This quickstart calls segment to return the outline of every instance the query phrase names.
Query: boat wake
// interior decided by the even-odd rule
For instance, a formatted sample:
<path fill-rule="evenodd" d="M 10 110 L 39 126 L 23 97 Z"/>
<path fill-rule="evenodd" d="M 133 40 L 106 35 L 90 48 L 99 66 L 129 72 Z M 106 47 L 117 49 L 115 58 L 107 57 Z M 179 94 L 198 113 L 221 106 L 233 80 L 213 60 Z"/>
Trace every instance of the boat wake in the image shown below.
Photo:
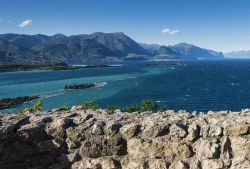
<path fill-rule="evenodd" d="M 167 101 L 162 101 L 158 100 L 155 102 L 160 103 L 165 103 Z"/>
<path fill-rule="evenodd" d="M 95 82 L 96 86 L 94 86 L 98 88 L 101 87 L 108 85 L 107 84 L 107 82 L 97 82 L 96 84 Z"/>
<path fill-rule="evenodd" d="M 63 89 L 59 89 L 61 90 L 58 90 L 50 92 L 40 94 L 40 97 L 43 99 L 47 99 L 48 98 L 57 96 L 65 94 L 65 93 Z"/>

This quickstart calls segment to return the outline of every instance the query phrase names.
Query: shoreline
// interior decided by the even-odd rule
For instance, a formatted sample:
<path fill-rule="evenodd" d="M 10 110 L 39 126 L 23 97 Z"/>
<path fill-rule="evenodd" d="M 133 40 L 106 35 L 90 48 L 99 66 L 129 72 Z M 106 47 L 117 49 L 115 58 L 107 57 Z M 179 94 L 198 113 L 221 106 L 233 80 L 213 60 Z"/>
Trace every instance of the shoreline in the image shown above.
<path fill-rule="evenodd" d="M 2 71 L 1 66 L 3 65 L 0 65 L 0 73 L 9 73 L 26 72 L 43 72 L 56 71 L 73 70 L 83 69 L 100 68 L 107 68 L 118 67 L 122 67 L 123 65 L 112 65 L 100 64 L 102 65 L 96 64 L 98 65 L 68 65 L 64 67 L 59 67 L 53 66 L 48 68 L 47 66 L 45 67 L 41 66 L 43 67 L 37 66 L 36 68 L 24 69 L 23 68 L 19 69 L 14 69 L 16 68 L 10 69 L 3 69 Z M 28 64 L 21 64 L 18 66 L 31 66 Z M 6 66 L 8 66 L 7 64 Z M 34 66 L 33 64 L 32 66 Z"/>
<path fill-rule="evenodd" d="M 15 63 L 11 64 L 0 64 L 0 73 L 18 72 L 23 72 L 30 71 L 28 72 L 45 71 L 68 70 L 75 70 L 80 68 L 81 67 L 72 66 L 65 63 L 24 63 L 18 64 Z"/>

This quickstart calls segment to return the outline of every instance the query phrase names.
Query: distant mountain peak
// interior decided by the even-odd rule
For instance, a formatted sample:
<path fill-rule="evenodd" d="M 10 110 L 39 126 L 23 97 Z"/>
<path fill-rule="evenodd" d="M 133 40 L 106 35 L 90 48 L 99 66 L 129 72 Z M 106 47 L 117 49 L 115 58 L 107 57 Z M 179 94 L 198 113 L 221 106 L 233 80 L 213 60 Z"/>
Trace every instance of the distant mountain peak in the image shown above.
<path fill-rule="evenodd" d="M 190 48 L 195 47 L 193 44 L 185 43 L 186 42 L 182 42 L 174 45 L 173 46 L 186 48 Z"/>
<path fill-rule="evenodd" d="M 212 50 L 206 49 L 196 46 L 192 44 L 184 43 L 180 43 L 172 46 L 171 47 L 174 51 L 178 52 L 183 56 L 186 58 L 195 59 L 223 59 L 224 57 L 224 56 L 221 52 L 217 52 Z"/>
<path fill-rule="evenodd" d="M 127 36 L 122 32 L 114 32 L 110 33 L 100 32 L 95 32 L 90 34 L 91 35 L 101 35 L 99 34 L 106 35 L 111 35 L 109 34 L 115 35 L 115 34 L 119 35 L 123 35 Z"/>
<path fill-rule="evenodd" d="M 250 50 L 246 50 L 242 49 L 244 50 L 239 50 L 226 53 L 224 53 L 225 56 L 229 58 L 250 58 Z"/>
<path fill-rule="evenodd" d="M 60 38 L 64 38 L 68 36 L 65 35 L 60 33 L 58 33 L 52 36 L 53 37 Z"/>

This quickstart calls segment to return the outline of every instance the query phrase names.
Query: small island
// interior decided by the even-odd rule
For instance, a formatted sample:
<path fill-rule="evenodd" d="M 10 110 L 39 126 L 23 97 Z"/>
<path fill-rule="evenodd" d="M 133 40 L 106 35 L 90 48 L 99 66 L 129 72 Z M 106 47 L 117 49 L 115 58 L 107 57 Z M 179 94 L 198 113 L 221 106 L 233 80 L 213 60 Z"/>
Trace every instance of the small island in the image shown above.
<path fill-rule="evenodd" d="M 68 87 L 68 85 L 64 87 L 64 90 L 72 90 L 85 89 L 94 87 L 97 85 L 94 83 L 83 83 L 85 84 L 73 85 L 69 85 Z"/>
<path fill-rule="evenodd" d="M 51 63 L 47 62 L 45 63 L 24 63 L 18 64 L 12 63 L 14 64 L 0 64 L 0 72 L 8 72 L 23 71 L 40 70 L 73 70 L 81 68 L 77 66 L 72 66 L 65 63 Z"/>
<path fill-rule="evenodd" d="M 39 96 L 20 96 L 22 97 L 12 98 L 4 98 L 0 100 L 0 110 L 11 108 L 22 104 L 28 101 L 31 101 L 39 98 Z"/>
<path fill-rule="evenodd" d="M 82 68 L 98 68 L 111 67 L 116 67 L 112 65 L 102 64 L 92 64 L 90 65 L 83 65 L 85 66 L 75 65 Z"/>
<path fill-rule="evenodd" d="M 84 67 L 87 68 L 96 68 L 109 67 L 115 67 L 111 65 L 101 64 L 96 64 L 94 65 L 88 65 Z"/>

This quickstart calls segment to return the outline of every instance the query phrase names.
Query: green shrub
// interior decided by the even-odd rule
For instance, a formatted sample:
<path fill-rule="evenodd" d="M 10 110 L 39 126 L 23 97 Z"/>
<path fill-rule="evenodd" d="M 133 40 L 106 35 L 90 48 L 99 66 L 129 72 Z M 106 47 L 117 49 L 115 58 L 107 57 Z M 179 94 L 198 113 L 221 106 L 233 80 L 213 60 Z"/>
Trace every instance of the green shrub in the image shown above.
<path fill-rule="evenodd" d="M 42 111 L 42 100 L 38 100 L 33 106 L 34 107 L 26 108 L 23 109 L 19 112 L 20 114 L 33 113 Z"/>
<path fill-rule="evenodd" d="M 140 109 L 142 111 L 156 111 L 157 109 L 157 105 L 152 101 L 148 100 L 144 100 L 141 102 Z"/>
<path fill-rule="evenodd" d="M 131 113 L 133 112 L 140 111 L 140 107 L 138 105 L 134 104 L 131 105 L 126 107 L 125 107 L 123 111 Z"/>
<path fill-rule="evenodd" d="M 23 109 L 19 112 L 19 113 L 23 115 L 27 113 L 31 112 L 31 108 L 25 108 Z"/>
<path fill-rule="evenodd" d="M 97 103 L 95 99 L 91 99 L 93 100 L 89 100 L 82 103 L 81 106 L 83 106 L 84 109 L 90 109 L 95 110 L 101 107 L 97 104 Z"/>
<path fill-rule="evenodd" d="M 71 108 L 67 105 L 63 105 L 59 108 L 62 110 L 69 110 Z"/>
<path fill-rule="evenodd" d="M 113 114 L 115 111 L 116 109 L 117 111 L 118 107 L 114 105 L 109 105 L 105 108 L 108 110 L 112 112 Z"/>
<path fill-rule="evenodd" d="M 168 107 L 164 105 L 162 105 L 159 109 L 160 113 L 161 112 L 168 110 Z"/>
<path fill-rule="evenodd" d="M 38 100 L 34 105 L 32 109 L 32 112 L 38 112 L 42 111 L 42 100 Z"/>

